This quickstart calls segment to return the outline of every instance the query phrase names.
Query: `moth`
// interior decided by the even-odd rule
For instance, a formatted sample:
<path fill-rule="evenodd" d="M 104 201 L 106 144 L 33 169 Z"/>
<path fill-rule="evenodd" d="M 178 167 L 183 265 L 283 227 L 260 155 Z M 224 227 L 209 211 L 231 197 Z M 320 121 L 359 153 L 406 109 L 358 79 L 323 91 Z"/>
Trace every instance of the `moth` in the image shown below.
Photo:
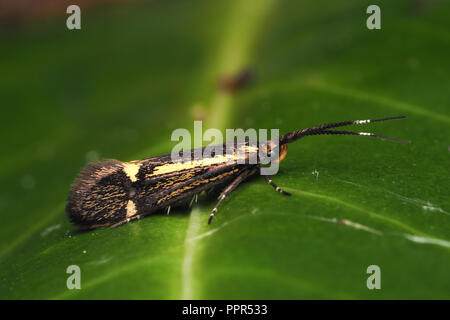
<path fill-rule="evenodd" d="M 210 223 L 226 197 L 244 181 L 254 175 L 260 175 L 278 192 L 285 195 L 290 195 L 275 184 L 269 175 L 261 175 L 261 164 L 258 157 L 258 162 L 253 164 L 247 161 L 259 149 L 250 146 L 248 141 L 241 143 L 233 143 L 231 149 L 225 145 L 219 147 L 223 152 L 219 157 L 213 154 L 206 158 L 196 158 L 196 149 L 185 151 L 192 161 L 173 160 L 170 154 L 152 157 L 146 159 L 128 162 L 123 162 L 116 160 L 111 160 L 89 163 L 81 171 L 70 189 L 66 210 L 69 219 L 73 224 L 81 229 L 93 229 L 105 227 L 115 227 L 131 221 L 139 219 L 159 210 L 164 209 L 170 210 L 171 206 L 184 201 L 192 200 L 200 193 L 223 185 L 225 186 L 216 204 L 209 217 L 208 223 Z M 319 135 L 350 135 L 374 137 L 404 143 L 410 142 L 371 133 L 336 130 L 331 129 L 351 125 L 357 125 L 406 118 L 405 116 L 398 116 L 379 119 L 348 121 L 326 124 L 291 132 L 280 137 L 277 144 L 270 140 L 258 145 L 267 154 L 278 153 L 277 161 L 281 161 L 286 157 L 288 144 L 306 136 Z"/>

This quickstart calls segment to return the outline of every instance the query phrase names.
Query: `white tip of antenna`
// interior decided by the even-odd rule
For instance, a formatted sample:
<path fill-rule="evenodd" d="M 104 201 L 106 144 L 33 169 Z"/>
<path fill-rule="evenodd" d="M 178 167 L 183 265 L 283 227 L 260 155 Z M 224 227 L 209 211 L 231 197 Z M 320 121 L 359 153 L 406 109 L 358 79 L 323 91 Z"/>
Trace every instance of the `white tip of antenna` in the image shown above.
<path fill-rule="evenodd" d="M 372 121 L 370 120 L 357 120 L 356 119 L 355 124 L 364 124 L 369 123 Z"/>

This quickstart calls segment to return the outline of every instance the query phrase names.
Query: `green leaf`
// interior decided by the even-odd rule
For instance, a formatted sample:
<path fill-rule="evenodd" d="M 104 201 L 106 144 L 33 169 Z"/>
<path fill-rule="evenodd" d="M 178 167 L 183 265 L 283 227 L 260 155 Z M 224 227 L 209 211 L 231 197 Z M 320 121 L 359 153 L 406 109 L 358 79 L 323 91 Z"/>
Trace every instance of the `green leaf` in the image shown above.
<path fill-rule="evenodd" d="M 2 225 L 0 233 L 0 299 L 144 298 L 149 299 L 253 299 L 352 298 L 367 299 L 448 298 L 450 293 L 450 213 L 448 167 L 450 129 L 448 59 L 450 6 L 441 0 L 415 11 L 410 1 L 381 1 L 382 30 L 368 30 L 365 25 L 367 1 L 258 1 L 197 1 L 181 2 L 158 2 L 126 4 L 83 11 L 81 31 L 67 31 L 63 17 L 37 21 L 0 35 L 3 48 L 0 53 L 1 89 L 4 125 L 0 128 L 2 139 L 0 211 Z M 280 128 L 280 134 L 328 122 L 405 115 L 409 119 L 359 126 L 355 129 L 413 141 L 408 145 L 355 136 L 311 136 L 290 145 L 288 155 L 273 180 L 293 196 L 280 195 L 258 176 L 243 184 L 226 199 L 211 226 L 206 221 L 217 200 L 202 196 L 192 209 L 172 209 L 170 216 L 162 212 L 119 228 L 80 232 L 70 225 L 64 212 L 65 200 L 74 177 L 86 162 L 107 157 L 128 161 L 169 152 L 174 144 L 169 138 L 175 128 L 193 129 L 193 120 L 204 115 L 204 128 Z M 217 91 L 217 78 L 248 67 L 254 72 L 253 82 L 232 96 Z M 81 267 L 81 290 L 67 290 L 67 267 L 74 264 Z M 366 285 L 369 265 L 381 267 L 381 290 L 369 290 Z"/>

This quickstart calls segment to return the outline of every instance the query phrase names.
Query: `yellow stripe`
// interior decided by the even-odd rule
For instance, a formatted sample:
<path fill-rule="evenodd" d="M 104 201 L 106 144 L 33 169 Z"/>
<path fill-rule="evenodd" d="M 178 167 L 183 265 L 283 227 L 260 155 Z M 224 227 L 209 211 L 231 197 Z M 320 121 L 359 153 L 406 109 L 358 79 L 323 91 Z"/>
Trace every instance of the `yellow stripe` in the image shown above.
<path fill-rule="evenodd" d="M 179 171 L 199 167 L 206 167 L 212 165 L 226 163 L 230 162 L 234 162 L 240 159 L 243 154 L 246 159 L 249 153 L 257 152 L 259 148 L 248 146 L 243 146 L 243 151 L 239 154 L 234 154 L 218 155 L 214 157 L 205 158 L 200 160 L 186 161 L 188 162 L 171 163 L 160 166 L 154 167 L 152 174 L 148 175 L 151 176 L 160 175 Z"/>
<path fill-rule="evenodd" d="M 141 164 L 138 163 L 133 161 L 134 162 L 130 162 L 124 163 L 123 171 L 125 172 L 125 173 L 130 179 L 133 182 L 137 181 L 137 179 L 136 175 L 138 174 Z"/>
<path fill-rule="evenodd" d="M 132 200 L 129 200 L 127 204 L 127 208 L 126 218 L 129 218 L 133 216 L 137 213 L 137 210 L 135 204 Z"/>

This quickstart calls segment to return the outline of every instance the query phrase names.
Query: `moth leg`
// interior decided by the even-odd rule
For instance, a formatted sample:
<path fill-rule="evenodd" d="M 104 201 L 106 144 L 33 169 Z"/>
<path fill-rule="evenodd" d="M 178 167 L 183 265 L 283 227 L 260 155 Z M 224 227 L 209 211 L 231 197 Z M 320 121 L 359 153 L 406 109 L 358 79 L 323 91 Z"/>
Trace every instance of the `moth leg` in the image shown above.
<path fill-rule="evenodd" d="M 191 208 L 193 204 L 195 199 L 195 194 L 191 199 L 191 200 L 189 204 L 189 208 Z"/>
<path fill-rule="evenodd" d="M 269 177 L 264 175 L 263 177 L 271 186 L 275 188 L 276 191 L 282 194 L 289 196 L 291 196 L 291 194 L 283 190 L 274 183 Z"/>
<path fill-rule="evenodd" d="M 189 208 L 191 208 L 194 202 L 197 203 L 198 201 L 198 194 L 194 194 L 196 195 L 193 195 L 189 203 Z"/>
<path fill-rule="evenodd" d="M 117 223 L 110 226 L 110 228 L 115 228 L 122 225 L 127 223 L 131 221 L 137 220 L 145 216 L 143 215 L 136 215 L 121 221 Z"/>
<path fill-rule="evenodd" d="M 255 173 L 255 170 L 245 170 L 238 176 L 237 176 L 235 180 L 233 180 L 231 184 L 227 186 L 225 190 L 223 191 L 219 197 L 219 201 L 218 202 L 212 211 L 208 220 L 208 224 L 210 224 L 215 215 L 222 203 L 225 198 L 234 190 L 239 186 L 239 184 L 249 176 L 254 173 Z"/>

